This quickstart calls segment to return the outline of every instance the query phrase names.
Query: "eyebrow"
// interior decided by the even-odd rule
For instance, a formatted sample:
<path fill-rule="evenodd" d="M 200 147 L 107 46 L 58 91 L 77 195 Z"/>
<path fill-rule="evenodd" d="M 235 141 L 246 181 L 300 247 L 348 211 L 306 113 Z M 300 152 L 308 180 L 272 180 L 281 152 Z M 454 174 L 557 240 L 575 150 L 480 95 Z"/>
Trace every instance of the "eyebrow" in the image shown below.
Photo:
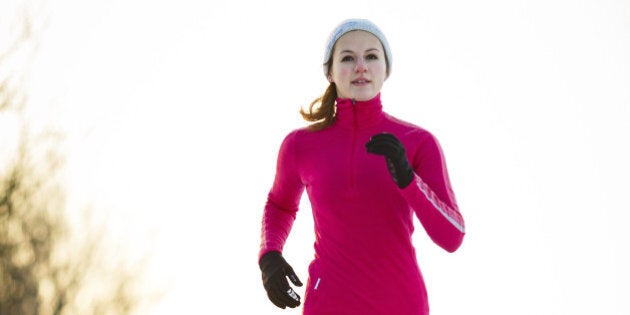
<path fill-rule="evenodd" d="M 340 52 L 340 54 L 347 53 L 354 53 L 354 51 L 350 50 L 344 50 Z M 379 49 L 375 48 L 369 48 L 371 49 L 367 49 L 366 52 L 376 51 L 380 51 Z"/>

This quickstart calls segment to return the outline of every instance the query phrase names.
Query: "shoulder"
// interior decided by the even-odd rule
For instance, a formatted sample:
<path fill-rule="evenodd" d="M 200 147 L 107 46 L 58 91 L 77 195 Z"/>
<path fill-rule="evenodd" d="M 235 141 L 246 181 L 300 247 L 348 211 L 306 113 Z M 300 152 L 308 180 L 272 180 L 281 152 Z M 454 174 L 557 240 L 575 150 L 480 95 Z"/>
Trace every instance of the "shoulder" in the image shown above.
<path fill-rule="evenodd" d="M 429 131 L 423 127 L 418 125 L 391 115 L 389 114 L 385 114 L 385 118 L 391 129 L 395 130 L 395 134 L 397 134 L 401 137 L 408 139 L 417 141 L 423 139 L 423 140 L 430 139 L 435 139 L 434 135 Z"/>
<path fill-rule="evenodd" d="M 320 130 L 311 130 L 308 126 L 295 129 L 288 133 L 285 138 L 285 141 L 291 141 L 297 143 L 315 143 L 323 141 L 327 141 L 334 137 L 337 129 L 333 125 Z"/>
<path fill-rule="evenodd" d="M 299 141 L 306 137 L 308 137 L 310 133 L 314 133 L 311 131 L 307 129 L 309 128 L 305 127 L 301 127 L 303 128 L 292 129 L 288 134 L 287 133 L 284 139 L 285 142 L 289 141 L 294 142 Z"/>
<path fill-rule="evenodd" d="M 386 118 L 388 126 L 387 129 L 398 137 L 405 147 L 409 155 L 420 158 L 427 156 L 438 156 L 442 155 L 442 151 L 441 146 L 436 136 L 430 131 L 421 126 L 398 118 L 388 114 L 386 114 Z"/>
<path fill-rule="evenodd" d="M 318 137 L 318 135 L 322 131 L 312 131 L 307 128 L 309 127 L 303 127 L 301 128 L 294 129 L 287 133 L 284 138 L 282 142 L 282 147 L 295 149 L 295 148 L 304 146 L 303 144 L 307 143 Z"/>

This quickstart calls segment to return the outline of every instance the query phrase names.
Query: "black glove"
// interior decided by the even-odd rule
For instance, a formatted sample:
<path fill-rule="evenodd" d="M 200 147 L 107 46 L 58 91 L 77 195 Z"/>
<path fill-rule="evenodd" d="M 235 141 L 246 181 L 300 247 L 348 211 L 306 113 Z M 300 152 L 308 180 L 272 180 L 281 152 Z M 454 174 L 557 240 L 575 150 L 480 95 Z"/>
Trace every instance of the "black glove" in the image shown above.
<path fill-rule="evenodd" d="M 259 261 L 259 265 L 262 272 L 262 276 L 263 284 L 272 303 L 280 308 L 284 309 L 287 307 L 294 308 L 300 305 L 300 296 L 290 287 L 286 277 L 288 277 L 294 285 L 301 287 L 303 285 L 300 281 L 292 268 L 285 260 L 279 252 L 272 251 L 263 255 Z"/>
<path fill-rule="evenodd" d="M 414 173 L 410 166 L 405 153 L 405 149 L 402 143 L 393 135 L 389 133 L 382 133 L 373 136 L 366 144 L 366 152 L 384 156 L 386 160 L 389 171 L 393 179 L 400 189 L 404 188 L 410 184 L 414 177 Z"/>

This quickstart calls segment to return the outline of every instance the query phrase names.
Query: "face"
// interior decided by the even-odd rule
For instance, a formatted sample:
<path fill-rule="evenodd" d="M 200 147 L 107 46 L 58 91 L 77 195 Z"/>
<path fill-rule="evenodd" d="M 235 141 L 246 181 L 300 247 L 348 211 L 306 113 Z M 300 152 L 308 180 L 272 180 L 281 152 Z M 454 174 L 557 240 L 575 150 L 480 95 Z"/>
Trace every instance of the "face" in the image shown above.
<path fill-rule="evenodd" d="M 328 79 L 336 84 L 337 94 L 339 98 L 352 98 L 359 101 L 365 101 L 373 98 L 379 93 L 386 78 L 386 61 L 383 47 L 378 38 L 369 32 L 361 31 L 351 31 L 340 37 L 336 42 L 332 57 L 332 64 Z"/>

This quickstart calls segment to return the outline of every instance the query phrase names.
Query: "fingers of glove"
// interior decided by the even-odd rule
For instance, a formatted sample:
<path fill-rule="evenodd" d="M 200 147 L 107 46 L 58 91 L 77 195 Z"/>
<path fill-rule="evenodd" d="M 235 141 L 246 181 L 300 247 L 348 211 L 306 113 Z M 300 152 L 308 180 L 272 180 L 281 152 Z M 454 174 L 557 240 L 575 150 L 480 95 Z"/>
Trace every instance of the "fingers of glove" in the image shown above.
<path fill-rule="evenodd" d="M 294 308 L 300 305 L 300 296 L 291 288 L 289 288 L 285 293 L 290 299 L 290 303 L 287 304 L 288 307 L 293 308 Z"/>
<path fill-rule="evenodd" d="M 404 147 L 397 138 L 390 134 L 379 134 L 372 137 L 368 143 L 366 143 L 366 148 L 369 153 L 373 153 L 388 156 L 393 158 L 398 157 L 404 154 Z"/>
<path fill-rule="evenodd" d="M 386 142 L 396 144 L 400 146 L 402 146 L 401 142 L 399 141 L 397 137 L 390 133 L 381 133 L 375 135 L 371 137 L 369 142 Z"/>
<path fill-rule="evenodd" d="M 286 308 L 286 304 L 281 301 L 277 298 L 275 293 L 269 292 L 267 292 L 268 297 L 271 302 L 278 307 L 284 309 Z"/>
<path fill-rule="evenodd" d="M 271 289 L 268 294 L 272 300 L 272 302 L 275 300 L 274 304 L 282 308 L 286 307 L 294 308 L 300 305 L 300 296 L 292 289 L 290 287 L 286 290 L 281 289 L 278 287 Z"/>
<path fill-rule="evenodd" d="M 398 148 L 392 146 L 387 144 L 376 144 L 367 148 L 367 152 L 375 154 L 380 155 L 393 159 L 398 159 L 401 155 Z"/>
<path fill-rule="evenodd" d="M 279 278 L 272 282 L 267 285 L 266 288 L 270 296 L 273 295 L 275 300 L 279 301 L 283 305 L 293 308 L 300 305 L 300 297 L 289 285 L 287 280 L 283 277 Z"/>
<path fill-rule="evenodd" d="M 396 166 L 391 160 L 392 159 L 386 158 L 386 163 L 389 171 L 396 181 L 398 173 Z"/>
<path fill-rule="evenodd" d="M 293 284 L 299 287 L 303 286 L 303 284 L 299 279 L 294 271 L 291 266 L 287 265 L 285 268 L 285 271 L 286 275 L 290 280 Z"/>
<path fill-rule="evenodd" d="M 393 147 L 387 144 L 382 143 L 382 142 L 375 141 L 371 141 L 366 144 L 366 148 L 368 153 L 373 153 L 381 155 L 393 155 L 395 152 L 395 147 Z"/>

